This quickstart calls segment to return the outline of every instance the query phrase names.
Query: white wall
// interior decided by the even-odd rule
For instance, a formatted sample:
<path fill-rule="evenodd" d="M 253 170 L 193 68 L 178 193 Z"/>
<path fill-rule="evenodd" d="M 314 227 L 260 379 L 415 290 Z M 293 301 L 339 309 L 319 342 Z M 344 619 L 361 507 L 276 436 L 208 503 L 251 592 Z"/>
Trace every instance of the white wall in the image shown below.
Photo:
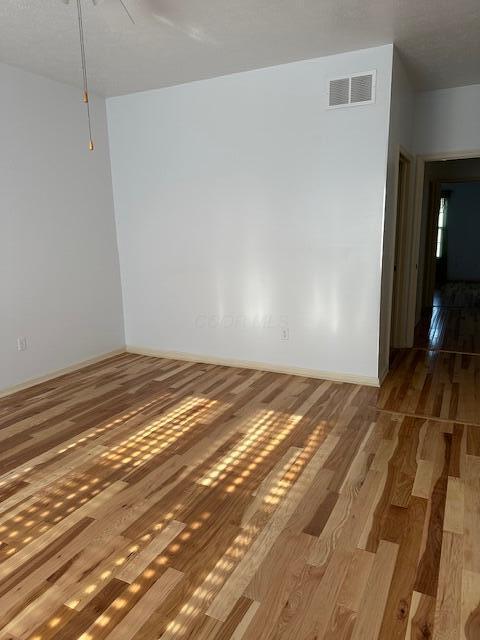
<path fill-rule="evenodd" d="M 84 107 L 79 90 L 0 64 L 0 85 L 3 89 L 0 104 L 0 191 L 2 201 L 0 211 L 0 388 L 4 389 L 118 348 L 124 344 L 120 280 L 115 232 L 105 108 L 104 100 L 92 99 L 96 149 L 93 154 L 88 151 Z M 16 341 L 19 336 L 27 337 L 28 349 L 18 353 Z"/>
<path fill-rule="evenodd" d="M 378 377 L 378 353 L 381 259 L 392 58 L 392 46 L 387 46 L 285 65 L 107 100 L 116 214 L 120 251 L 127 345 L 153 350 L 181 352 L 231 360 L 242 360 L 374 378 Z M 374 105 L 326 110 L 326 79 L 373 69 L 377 69 L 377 100 Z M 281 328 L 288 325 L 290 340 L 281 341 Z"/>
<path fill-rule="evenodd" d="M 480 182 L 443 183 L 441 188 L 451 191 L 448 203 L 447 232 L 447 276 L 449 281 L 480 281 L 480 255 L 479 250 L 480 228 Z"/>
<path fill-rule="evenodd" d="M 400 147 L 409 154 L 413 152 L 414 101 L 415 97 L 413 88 L 407 72 L 395 48 L 394 50 L 392 76 L 390 118 L 389 135 L 387 182 L 382 271 L 382 291 L 380 311 L 380 332 L 379 369 L 382 377 L 388 370 L 390 345 L 393 273 L 395 254 L 399 156 Z M 410 181 L 410 188 L 413 188 L 413 175 Z"/>
<path fill-rule="evenodd" d="M 417 153 L 421 155 L 450 152 L 480 150 L 480 119 L 479 115 L 480 95 L 480 84 L 449 89 L 418 93 L 416 101 L 415 126 L 415 143 Z"/>

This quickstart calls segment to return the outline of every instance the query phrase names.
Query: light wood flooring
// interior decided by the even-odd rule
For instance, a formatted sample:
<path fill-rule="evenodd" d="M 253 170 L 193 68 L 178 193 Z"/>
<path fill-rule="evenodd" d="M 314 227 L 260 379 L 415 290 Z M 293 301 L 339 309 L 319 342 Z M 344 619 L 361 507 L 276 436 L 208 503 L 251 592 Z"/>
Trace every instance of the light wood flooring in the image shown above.
<path fill-rule="evenodd" d="M 479 640 L 480 634 L 480 356 L 414 349 L 400 354 L 382 389 L 249 370 L 190 363 L 124 354 L 0 400 L 0 640 L 157 640 L 400 640 Z"/>
<path fill-rule="evenodd" d="M 435 350 L 448 350 L 458 352 L 480 354 L 480 283 L 448 283 L 434 294 L 433 307 L 430 311 L 425 312 L 416 330 L 415 345 L 419 347 Z"/>

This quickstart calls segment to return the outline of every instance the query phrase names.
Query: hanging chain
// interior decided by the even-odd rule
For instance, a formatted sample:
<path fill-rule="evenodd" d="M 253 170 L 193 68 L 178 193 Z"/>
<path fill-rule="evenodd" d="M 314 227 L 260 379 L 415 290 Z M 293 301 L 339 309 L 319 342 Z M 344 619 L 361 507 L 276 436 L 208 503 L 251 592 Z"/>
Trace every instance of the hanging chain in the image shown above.
<path fill-rule="evenodd" d="M 92 152 L 94 148 L 92 133 L 92 130 L 90 108 L 88 86 L 87 67 L 86 60 L 85 43 L 83 19 L 81 3 L 81 0 L 76 0 L 77 6 L 79 30 L 80 44 L 83 79 L 83 87 L 84 91 L 83 98 L 87 108 L 87 113 L 89 133 L 89 148 Z"/>

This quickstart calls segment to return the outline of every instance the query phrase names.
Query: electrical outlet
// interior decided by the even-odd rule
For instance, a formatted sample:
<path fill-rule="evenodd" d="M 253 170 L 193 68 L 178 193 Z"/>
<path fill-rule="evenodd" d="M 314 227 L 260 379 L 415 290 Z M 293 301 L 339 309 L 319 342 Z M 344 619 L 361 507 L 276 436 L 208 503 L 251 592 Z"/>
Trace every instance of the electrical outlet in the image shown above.
<path fill-rule="evenodd" d="M 27 350 L 27 341 L 26 337 L 18 337 L 17 340 L 17 350 L 19 351 L 23 351 Z"/>
<path fill-rule="evenodd" d="M 289 328 L 281 328 L 281 339 L 282 341 L 289 340 Z"/>

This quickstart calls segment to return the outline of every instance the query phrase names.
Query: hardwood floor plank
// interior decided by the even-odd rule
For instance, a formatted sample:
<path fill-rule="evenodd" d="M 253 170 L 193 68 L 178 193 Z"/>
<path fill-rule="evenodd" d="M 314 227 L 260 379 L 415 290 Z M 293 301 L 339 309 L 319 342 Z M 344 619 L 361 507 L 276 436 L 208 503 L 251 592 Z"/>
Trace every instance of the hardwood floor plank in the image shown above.
<path fill-rule="evenodd" d="M 399 545 L 397 560 L 393 574 L 386 604 L 379 637 L 387 637 L 393 640 L 404 639 L 407 627 L 412 596 L 416 579 L 417 567 L 419 562 L 422 533 L 426 524 L 427 502 L 420 498 L 412 498 L 408 508 L 401 508 L 394 506 L 390 506 L 384 525 L 383 538 Z"/>
<path fill-rule="evenodd" d="M 397 544 L 382 540 L 375 555 L 363 598 L 359 606 L 359 614 L 353 629 L 352 640 L 377 640 L 380 630 L 397 558 L 399 548 Z"/>
<path fill-rule="evenodd" d="M 341 605 L 337 605 L 331 618 L 327 629 L 324 635 L 325 640 L 351 640 L 354 628 L 357 617 L 357 613 L 348 609 Z"/>
<path fill-rule="evenodd" d="M 443 539 L 435 614 L 433 640 L 456 640 L 460 638 L 461 628 L 462 578 L 463 564 L 463 536 L 445 530 Z"/>
<path fill-rule="evenodd" d="M 122 619 L 120 623 L 115 626 L 107 637 L 110 640 L 131 640 L 143 625 L 145 621 L 184 576 L 181 572 L 179 572 L 172 568 L 167 568 L 165 572 L 150 588 L 145 594 L 128 612 Z M 88 640 L 99 636 L 96 632 L 99 625 L 103 627 L 103 622 L 109 614 L 104 614 L 88 629 L 80 636 L 79 640 Z M 117 607 L 122 606 L 122 599 L 117 600 Z"/>
<path fill-rule="evenodd" d="M 409 614 L 409 617 L 405 640 L 425 640 L 433 637 L 435 605 L 435 598 L 414 591 L 412 597 Z"/>
<path fill-rule="evenodd" d="M 139 574 L 146 569 L 149 564 L 158 557 L 163 550 L 184 530 L 185 524 L 180 522 L 172 521 L 156 536 L 153 539 L 146 547 L 133 557 L 128 559 L 122 566 L 116 577 L 130 584 L 133 583 Z"/>
<path fill-rule="evenodd" d="M 464 531 L 464 485 L 463 481 L 456 477 L 449 476 L 448 480 L 445 510 L 444 522 L 443 526 L 444 530 L 462 535 Z"/>
<path fill-rule="evenodd" d="M 421 556 L 417 571 L 414 589 L 420 593 L 435 597 L 437 592 L 441 549 L 443 538 L 443 530 L 448 481 L 448 471 L 450 456 L 450 446 L 451 440 L 448 434 L 438 434 L 437 439 L 437 453 L 434 463 L 434 485 L 427 513 L 428 519 L 428 524 L 424 534 L 424 539 L 422 543 Z"/>
<path fill-rule="evenodd" d="M 465 525 L 464 534 L 464 568 L 475 573 L 480 573 L 480 550 L 478 542 L 478 532 L 480 529 L 480 458 L 467 456 L 466 465 L 465 490 L 465 504 L 464 521 Z"/>
<path fill-rule="evenodd" d="M 361 607 L 362 600 L 370 578 L 376 555 L 361 549 L 355 549 L 352 559 L 337 599 L 337 604 L 350 611 L 359 612 Z"/>
<path fill-rule="evenodd" d="M 473 640 L 480 637 L 480 574 L 464 570 L 462 576 L 462 590 L 461 613 L 461 631 L 460 638 L 463 640 Z"/>
<path fill-rule="evenodd" d="M 281 534 L 264 561 L 259 567 L 244 593 L 245 596 L 259 603 L 252 625 L 245 631 L 245 640 L 263 640 L 270 637 L 270 632 L 275 626 L 277 620 L 281 615 L 297 585 L 300 577 L 306 568 L 309 551 L 311 544 L 311 537 L 304 534 L 296 534 L 286 531 Z"/>

